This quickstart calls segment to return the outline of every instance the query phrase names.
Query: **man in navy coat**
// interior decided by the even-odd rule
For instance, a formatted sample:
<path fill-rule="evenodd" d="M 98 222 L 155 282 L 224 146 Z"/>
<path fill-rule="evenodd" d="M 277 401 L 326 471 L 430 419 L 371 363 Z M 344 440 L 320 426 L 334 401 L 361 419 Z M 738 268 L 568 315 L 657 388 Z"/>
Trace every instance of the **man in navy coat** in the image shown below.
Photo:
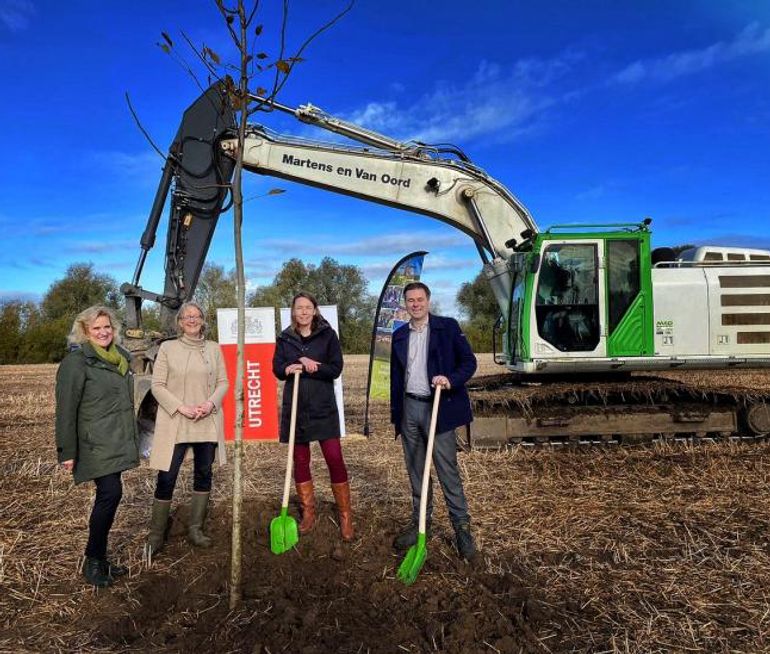
<path fill-rule="evenodd" d="M 458 553 L 469 561 L 476 553 L 463 486 L 458 467 L 455 428 L 472 422 L 470 401 L 465 385 L 475 372 L 478 363 L 456 319 L 430 314 L 430 289 L 420 281 L 405 285 L 404 298 L 411 320 L 393 333 L 391 364 L 391 422 L 395 425 L 396 437 L 401 436 L 406 466 L 412 489 L 412 518 L 410 524 L 395 539 L 393 544 L 396 549 L 406 549 L 417 542 L 421 487 L 432 408 L 434 387 L 442 386 L 434 444 L 433 464 L 443 492 L 457 540 Z M 432 510 L 432 482 L 431 478 L 427 509 L 427 522 L 429 526 Z"/>

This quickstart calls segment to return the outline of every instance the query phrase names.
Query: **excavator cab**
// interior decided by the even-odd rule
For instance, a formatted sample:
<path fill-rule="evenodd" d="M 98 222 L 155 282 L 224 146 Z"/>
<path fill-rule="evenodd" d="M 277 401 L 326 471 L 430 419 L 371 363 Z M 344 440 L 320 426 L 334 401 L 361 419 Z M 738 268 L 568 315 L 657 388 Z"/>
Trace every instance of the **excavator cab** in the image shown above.
<path fill-rule="evenodd" d="M 593 360 L 597 367 L 607 367 L 609 359 L 617 357 L 638 357 L 652 354 L 652 309 L 650 284 L 649 234 L 644 225 L 633 225 L 622 230 L 602 232 L 562 231 L 557 227 L 536 236 L 528 260 L 540 262 L 536 267 L 521 263 L 512 292 L 510 325 L 514 325 L 509 341 L 509 355 L 514 368 L 523 366 L 528 372 L 533 365 L 540 371 L 564 371 L 575 366 L 576 361 Z"/>

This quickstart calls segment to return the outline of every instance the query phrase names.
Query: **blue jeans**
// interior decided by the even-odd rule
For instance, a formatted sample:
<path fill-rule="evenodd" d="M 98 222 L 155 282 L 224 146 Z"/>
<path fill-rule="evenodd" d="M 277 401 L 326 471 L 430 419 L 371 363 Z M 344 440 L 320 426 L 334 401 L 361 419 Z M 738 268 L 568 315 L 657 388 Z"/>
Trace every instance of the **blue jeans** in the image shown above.
<path fill-rule="evenodd" d="M 432 402 L 423 402 L 406 397 L 404 401 L 404 414 L 401 426 L 401 438 L 406 466 L 412 489 L 412 518 L 416 523 L 419 517 L 419 509 L 423 474 L 432 408 Z M 457 463 L 457 447 L 455 431 L 451 430 L 435 435 L 433 453 L 433 465 L 444 495 L 452 525 L 469 522 L 468 508 Z M 431 476 L 427 506 L 427 524 L 430 524 L 433 494 Z"/>
<path fill-rule="evenodd" d="M 155 498 L 161 500 L 171 500 L 181 465 L 184 460 L 188 447 L 193 447 L 194 463 L 194 472 L 193 491 L 198 492 L 210 492 L 212 480 L 212 467 L 217 446 L 215 442 L 201 442 L 197 443 L 182 443 L 176 444 L 173 454 L 171 463 L 168 471 L 158 471 Z"/>

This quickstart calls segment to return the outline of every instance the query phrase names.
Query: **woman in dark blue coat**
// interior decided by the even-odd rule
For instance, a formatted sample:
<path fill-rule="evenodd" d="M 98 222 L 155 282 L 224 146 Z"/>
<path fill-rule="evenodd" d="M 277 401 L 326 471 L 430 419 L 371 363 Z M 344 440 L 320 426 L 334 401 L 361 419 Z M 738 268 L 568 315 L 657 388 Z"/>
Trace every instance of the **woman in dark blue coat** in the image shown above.
<path fill-rule="evenodd" d="M 273 372 L 278 379 L 285 381 L 282 404 L 281 441 L 288 442 L 291 405 L 295 371 L 301 372 L 298 400 L 293 461 L 295 485 L 302 509 L 302 518 L 299 528 L 301 534 L 307 533 L 313 528 L 315 520 L 315 503 L 313 482 L 310 470 L 310 442 L 318 441 L 329 470 L 333 492 L 339 513 L 341 537 L 347 542 L 354 538 L 349 480 L 341 449 L 339 415 L 334 390 L 334 380 L 340 376 L 343 366 L 342 352 L 337 334 L 321 315 L 315 298 L 308 293 L 300 292 L 293 298 L 291 306 L 291 325 L 278 336 L 273 362 Z"/>

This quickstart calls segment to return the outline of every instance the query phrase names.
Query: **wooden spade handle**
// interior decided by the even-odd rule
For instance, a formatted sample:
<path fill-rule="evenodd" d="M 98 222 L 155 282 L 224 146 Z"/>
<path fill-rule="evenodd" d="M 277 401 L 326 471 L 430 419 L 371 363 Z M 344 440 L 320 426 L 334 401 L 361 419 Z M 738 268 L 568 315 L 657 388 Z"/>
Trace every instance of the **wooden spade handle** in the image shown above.
<path fill-rule="evenodd" d="M 437 420 L 439 403 L 442 387 L 436 386 L 434 396 L 430 426 L 424 466 L 420 502 L 419 525 L 419 533 L 426 534 L 426 518 L 430 472 Z"/>
<path fill-rule="evenodd" d="M 295 441 L 296 422 L 299 382 L 302 371 L 294 371 L 294 381 L 292 393 L 292 398 L 288 447 L 287 460 L 282 503 L 282 508 L 287 508 L 289 503 L 293 458 L 293 453 Z"/>

